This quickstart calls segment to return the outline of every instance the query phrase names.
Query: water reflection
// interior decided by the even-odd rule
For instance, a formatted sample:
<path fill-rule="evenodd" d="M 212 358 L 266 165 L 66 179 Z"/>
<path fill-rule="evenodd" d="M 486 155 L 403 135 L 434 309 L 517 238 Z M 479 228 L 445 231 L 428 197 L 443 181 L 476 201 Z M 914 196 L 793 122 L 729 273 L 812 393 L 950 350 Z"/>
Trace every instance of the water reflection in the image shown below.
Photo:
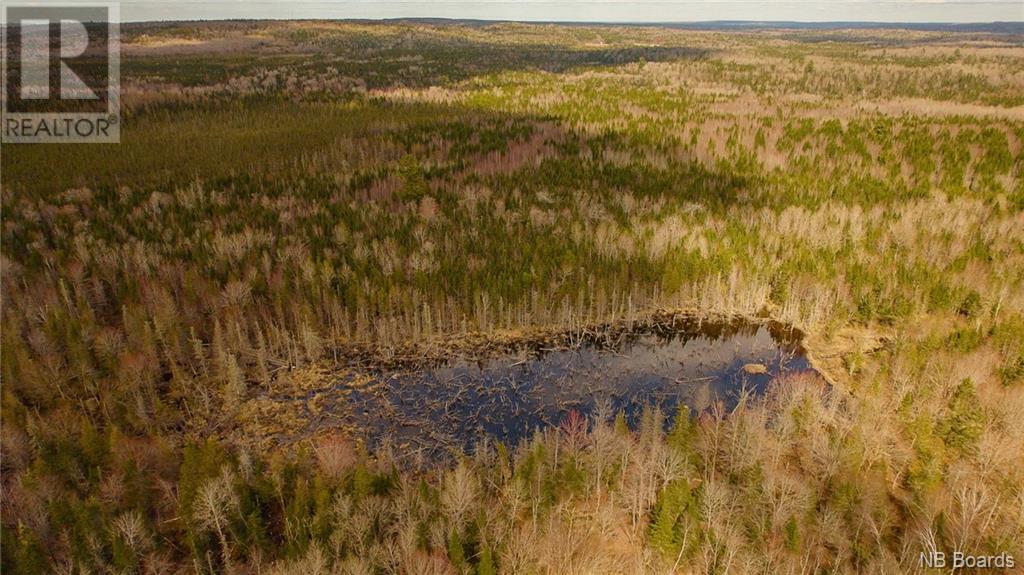
<path fill-rule="evenodd" d="M 512 445 L 532 434 L 537 427 L 556 425 L 573 409 L 589 416 L 602 402 L 624 413 L 629 423 L 635 424 L 646 405 L 655 405 L 671 416 L 682 402 L 695 413 L 708 409 L 717 401 L 728 409 L 735 405 L 743 391 L 760 396 L 770 380 L 784 372 L 810 369 L 799 343 L 799 335 L 779 325 L 737 322 L 711 323 L 685 319 L 655 328 L 590 336 L 574 342 L 571 348 L 536 343 L 484 358 L 460 357 L 428 368 L 387 370 L 373 373 L 368 384 L 365 379 L 356 386 L 350 377 L 336 386 L 345 396 L 346 422 L 364 433 L 372 446 L 387 436 L 404 452 L 423 451 L 429 454 L 450 449 L 471 449 L 483 436 Z"/>

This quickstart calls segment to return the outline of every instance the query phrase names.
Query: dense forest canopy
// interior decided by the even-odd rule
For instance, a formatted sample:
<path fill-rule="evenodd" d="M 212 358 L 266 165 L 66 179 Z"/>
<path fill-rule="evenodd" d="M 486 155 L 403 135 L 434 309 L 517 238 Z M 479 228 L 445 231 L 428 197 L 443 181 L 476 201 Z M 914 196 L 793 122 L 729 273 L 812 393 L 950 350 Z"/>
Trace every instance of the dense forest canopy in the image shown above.
<path fill-rule="evenodd" d="M 3 146 L 2 325 L 3 570 L 13 573 L 329 573 L 914 572 L 922 550 L 1024 557 L 1024 37 L 991 32 L 859 30 L 702 31 L 648 27 L 502 24 L 346 23 L 320 21 L 124 25 L 121 144 Z M 517 446 L 487 445 L 420 470 L 399 467 L 389 449 L 368 452 L 355 432 L 298 433 L 332 373 L 353 359 L 382 363 L 477 339 L 598 325 L 663 311 L 772 318 L 801 328 L 818 372 L 780 378 L 766 397 L 727 413 L 681 414 L 666 433 L 663 415 L 651 410 L 633 430 L 612 412 L 583 421 L 574 415 Z M 274 398 L 278 395 L 307 397 L 300 412 Z"/>

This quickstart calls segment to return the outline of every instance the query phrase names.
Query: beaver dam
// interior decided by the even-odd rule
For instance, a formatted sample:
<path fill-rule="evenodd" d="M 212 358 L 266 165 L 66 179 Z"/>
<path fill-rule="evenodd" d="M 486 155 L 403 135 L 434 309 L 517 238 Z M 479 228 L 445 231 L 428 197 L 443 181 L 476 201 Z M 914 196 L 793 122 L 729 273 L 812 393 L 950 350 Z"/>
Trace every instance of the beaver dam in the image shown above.
<path fill-rule="evenodd" d="M 328 392 L 317 428 L 347 428 L 364 437 L 372 448 L 386 438 L 403 452 L 435 457 L 452 449 L 471 450 L 484 437 L 511 445 L 531 435 L 538 428 L 558 425 L 572 410 L 588 416 L 604 404 L 613 413 L 622 411 L 631 425 L 636 423 L 645 406 L 654 405 L 671 417 L 683 402 L 694 414 L 710 409 L 717 403 L 730 410 L 743 394 L 762 395 L 771 380 L 783 373 L 810 369 L 800 344 L 801 333 L 776 323 L 743 321 L 701 321 L 691 318 L 675 318 L 626 328 L 607 329 L 576 335 L 564 334 L 558 338 L 510 345 L 498 350 L 459 354 L 426 365 L 354 370 L 340 377 Z"/>

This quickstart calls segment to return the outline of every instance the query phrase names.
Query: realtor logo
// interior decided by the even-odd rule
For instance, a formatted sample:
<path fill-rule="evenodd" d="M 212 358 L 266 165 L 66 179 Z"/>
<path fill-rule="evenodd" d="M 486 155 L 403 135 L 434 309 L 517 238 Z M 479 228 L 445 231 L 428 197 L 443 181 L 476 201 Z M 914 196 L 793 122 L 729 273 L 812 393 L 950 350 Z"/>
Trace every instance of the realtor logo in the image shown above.
<path fill-rule="evenodd" d="M 117 4 L 76 4 L 72 5 L 5 3 L 3 29 L 3 78 L 1 131 L 3 143 L 116 143 L 120 141 L 119 12 Z"/>

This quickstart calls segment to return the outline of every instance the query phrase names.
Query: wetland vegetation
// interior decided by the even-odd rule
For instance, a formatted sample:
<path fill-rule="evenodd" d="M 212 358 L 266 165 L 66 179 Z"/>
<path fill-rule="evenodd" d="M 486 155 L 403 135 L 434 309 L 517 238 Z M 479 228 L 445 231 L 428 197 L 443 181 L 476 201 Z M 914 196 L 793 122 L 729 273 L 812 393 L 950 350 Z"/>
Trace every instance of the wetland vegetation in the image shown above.
<path fill-rule="evenodd" d="M 2 146 L 2 570 L 11 573 L 787 573 L 916 573 L 922 551 L 1005 553 L 1024 560 L 1024 34 L 873 29 L 713 31 L 621 26 L 309 21 L 123 25 L 121 144 Z M 678 316 L 744 326 L 720 341 L 743 349 L 707 374 L 686 360 L 686 342 L 650 327 Z M 556 399 L 520 432 L 501 431 L 513 402 L 502 382 L 526 373 L 560 372 L 582 357 L 588 368 L 569 379 L 538 376 L 533 385 Z M 694 406 L 693 379 L 743 371 L 759 391 Z M 628 371 L 616 353 L 644 364 L 623 388 L 633 401 L 601 402 L 592 391 Z M 458 370 L 472 380 L 473 410 L 446 420 Z M 407 403 L 418 420 L 412 434 L 376 434 L 374 428 Z M 670 402 L 640 392 L 651 378 L 690 386 Z M 459 437 L 412 459 L 416 439 L 439 431 Z M 802 340 L 772 343 L 767 324 L 799 330 Z M 526 345 L 556 350 L 509 359 Z M 796 349 L 799 370 L 775 368 Z"/>

